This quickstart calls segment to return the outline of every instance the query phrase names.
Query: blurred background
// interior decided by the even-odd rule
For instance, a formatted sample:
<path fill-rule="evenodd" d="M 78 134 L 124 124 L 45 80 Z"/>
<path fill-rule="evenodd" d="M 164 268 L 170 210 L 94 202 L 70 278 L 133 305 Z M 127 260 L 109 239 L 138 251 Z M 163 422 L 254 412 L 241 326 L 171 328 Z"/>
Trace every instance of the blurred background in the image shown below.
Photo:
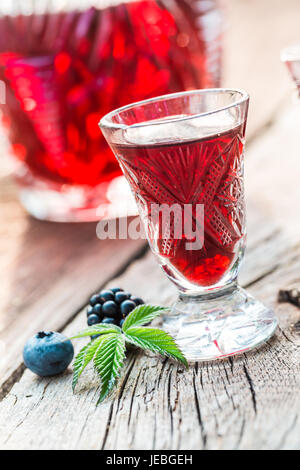
<path fill-rule="evenodd" d="M 266 116 L 272 115 L 287 95 L 290 85 L 287 72 L 280 61 L 280 49 L 298 39 L 300 4 L 298 0 L 209 0 L 139 0 L 122 2 L 115 0 L 48 0 L 2 0 L 0 8 L 0 78 L 5 85 L 6 101 L 1 107 L 1 175 L 12 173 L 18 185 L 18 195 L 27 211 L 39 219 L 68 222 L 98 220 L 97 209 L 101 204 L 103 216 L 122 215 L 126 211 L 133 214 L 136 208 L 131 206 L 129 193 L 118 166 L 98 128 L 99 119 L 110 110 L 128 103 L 166 93 L 190 89 L 222 86 L 244 88 L 250 93 L 251 101 L 248 129 L 248 140 L 266 124 Z"/>
<path fill-rule="evenodd" d="M 240 87 L 244 88 L 250 93 L 251 105 L 248 123 L 248 140 L 259 130 L 266 117 L 276 111 L 284 99 L 289 95 L 292 83 L 289 79 L 287 72 L 280 59 L 280 51 L 286 46 L 300 41 L 300 37 L 298 28 L 300 16 L 300 3 L 296 0 L 288 0 L 284 3 L 279 0 L 225 0 L 223 4 L 226 12 L 226 25 L 224 39 L 224 58 L 223 85 Z"/>

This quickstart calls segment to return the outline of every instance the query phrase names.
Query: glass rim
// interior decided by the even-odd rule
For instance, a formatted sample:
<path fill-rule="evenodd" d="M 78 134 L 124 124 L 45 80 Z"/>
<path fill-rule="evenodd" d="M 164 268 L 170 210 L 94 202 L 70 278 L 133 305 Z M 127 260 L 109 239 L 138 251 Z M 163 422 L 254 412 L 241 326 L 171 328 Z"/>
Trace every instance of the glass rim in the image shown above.
<path fill-rule="evenodd" d="M 298 43 L 293 43 L 285 47 L 281 50 L 280 56 L 282 61 L 284 62 L 292 60 L 300 60 L 300 42 L 296 42 Z"/>
<path fill-rule="evenodd" d="M 102 117 L 98 124 L 100 128 L 112 129 L 116 130 L 120 129 L 125 130 L 129 128 L 136 128 L 157 125 L 159 126 L 169 124 L 174 122 L 178 122 L 195 119 L 217 113 L 237 106 L 249 100 L 249 94 L 245 90 L 237 88 L 208 88 L 206 89 L 201 89 L 191 90 L 167 94 L 131 103 L 111 111 Z M 112 122 L 112 117 L 122 112 L 144 105 L 168 99 L 172 99 L 183 96 L 201 94 L 206 94 L 208 93 L 235 93 L 240 95 L 240 98 L 225 106 L 217 107 L 210 111 L 194 114 L 190 116 L 180 116 L 158 121 L 151 120 L 130 125 Z"/>

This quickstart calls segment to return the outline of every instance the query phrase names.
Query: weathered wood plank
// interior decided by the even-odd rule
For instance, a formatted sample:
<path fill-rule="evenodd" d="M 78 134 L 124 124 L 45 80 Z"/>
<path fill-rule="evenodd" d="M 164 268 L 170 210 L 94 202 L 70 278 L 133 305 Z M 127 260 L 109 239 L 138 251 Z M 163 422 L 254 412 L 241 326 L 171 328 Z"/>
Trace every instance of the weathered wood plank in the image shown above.
<path fill-rule="evenodd" d="M 123 372 L 118 389 L 112 397 L 96 409 L 97 383 L 91 372 L 82 381 L 81 388 L 74 397 L 71 392 L 71 372 L 54 379 L 38 379 L 27 370 L 0 404 L 0 448 L 79 449 L 256 449 L 300 449 L 300 395 L 300 343 L 299 334 L 292 326 L 300 317 L 300 310 L 290 304 L 277 304 L 278 289 L 287 283 L 299 283 L 300 253 L 298 226 L 287 223 L 294 212 L 299 189 L 298 185 L 289 184 L 289 196 L 283 199 L 281 189 L 283 172 L 280 164 L 283 149 L 285 168 L 292 166 L 293 172 L 299 174 L 300 161 L 295 158 L 297 150 L 293 136 L 297 134 L 300 112 L 291 108 L 279 115 L 279 120 L 249 148 L 247 170 L 249 210 L 249 248 L 240 279 L 250 286 L 249 290 L 268 304 L 273 305 L 279 318 L 280 326 L 274 338 L 259 350 L 227 360 L 197 364 L 187 372 L 177 365 L 149 354 L 145 357 L 140 354 L 130 356 Z M 120 284 L 150 301 L 170 304 L 177 294 L 174 288 L 160 271 L 152 255 L 148 254 L 135 262 L 112 284 Z M 65 330 L 68 335 L 86 324 L 85 313 L 83 310 Z M 270 192 L 274 186 L 280 189 L 272 193 L 272 202 L 267 203 Z M 281 204 L 282 212 L 276 210 L 277 204 Z"/>
<path fill-rule="evenodd" d="M 200 364 L 186 372 L 170 362 L 148 355 L 148 359 L 141 355 L 130 357 L 124 370 L 117 393 L 95 410 L 97 383 L 91 374 L 82 379 L 81 390 L 73 397 L 71 390 L 71 377 L 69 373 L 54 379 L 38 379 L 27 370 L 0 406 L 0 448 L 6 448 L 115 449 L 141 448 L 168 449 L 222 448 L 298 448 L 300 426 L 295 417 L 299 410 L 299 348 L 279 330 L 274 340 L 258 351 L 229 361 Z M 158 269 L 150 253 L 146 258 L 133 264 L 124 275 L 115 282 L 133 290 L 138 277 L 147 275 L 148 283 L 139 287 L 139 293 L 154 300 L 160 297 L 168 304 L 176 293 Z M 85 315 L 83 311 L 65 331 L 69 334 L 76 331 L 85 324 Z M 295 306 L 281 306 L 282 316 L 294 316 Z M 149 283 L 156 288 L 149 295 Z M 276 292 L 271 292 L 266 301 L 270 301 Z M 284 436 L 290 433 L 287 441 Z"/>
<path fill-rule="evenodd" d="M 32 332 L 42 328 L 61 329 L 87 301 L 91 294 L 116 274 L 144 249 L 146 241 L 120 240 L 99 240 L 96 235 L 96 224 L 56 224 L 37 221 L 26 215 L 16 199 L 14 184 L 6 179 L 1 181 L 0 198 L 2 221 L 0 228 L 1 247 L 0 252 L 0 272 L 2 273 L 0 287 L 0 390 L 20 364 L 20 355 L 25 340 Z"/>

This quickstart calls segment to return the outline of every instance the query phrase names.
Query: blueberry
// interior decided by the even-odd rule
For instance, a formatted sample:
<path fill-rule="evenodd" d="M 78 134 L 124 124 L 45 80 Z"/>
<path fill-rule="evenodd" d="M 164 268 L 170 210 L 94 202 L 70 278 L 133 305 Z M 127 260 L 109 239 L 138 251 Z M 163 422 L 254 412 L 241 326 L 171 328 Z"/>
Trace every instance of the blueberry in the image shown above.
<path fill-rule="evenodd" d="M 102 304 L 102 309 L 103 315 L 111 317 L 115 316 L 118 312 L 118 308 L 115 302 L 111 300 L 104 302 L 103 306 Z"/>
<path fill-rule="evenodd" d="M 98 314 L 96 315 L 100 315 L 102 312 L 102 305 L 98 303 L 99 304 L 96 304 L 93 308 L 93 313 Z"/>
<path fill-rule="evenodd" d="M 87 309 L 87 316 L 89 317 L 93 312 L 93 308 L 90 304 Z"/>
<path fill-rule="evenodd" d="M 90 299 L 89 304 L 92 306 L 96 305 L 98 302 L 98 295 L 94 294 L 96 295 L 93 295 Z"/>
<path fill-rule="evenodd" d="M 118 304 L 122 304 L 121 303 L 129 298 L 129 294 L 126 292 L 124 292 L 120 291 L 115 294 L 115 300 Z"/>
<path fill-rule="evenodd" d="M 135 306 L 141 305 L 145 303 L 141 298 L 137 297 L 131 297 L 131 300 L 137 305 Z"/>
<path fill-rule="evenodd" d="M 119 326 L 122 327 L 125 321 L 125 319 L 121 319 L 119 323 Z"/>
<path fill-rule="evenodd" d="M 136 306 L 136 304 L 131 300 L 126 300 L 122 302 L 120 306 L 121 313 L 122 315 L 126 315 L 132 311 Z"/>
<path fill-rule="evenodd" d="M 103 324 L 115 324 L 115 319 L 107 317 L 105 317 L 102 321 Z"/>
<path fill-rule="evenodd" d="M 99 316 L 98 315 L 93 313 L 94 314 L 91 314 L 88 318 L 87 324 L 90 326 L 92 326 L 92 325 L 100 323 L 101 320 Z"/>
<path fill-rule="evenodd" d="M 73 358 L 74 352 L 73 346 L 70 340 L 60 333 L 54 332 L 39 332 L 28 340 L 24 346 L 23 355 L 25 365 L 34 373 L 40 376 L 49 376 L 58 374 L 64 371 L 68 366 Z"/>
<path fill-rule="evenodd" d="M 93 335 L 92 337 L 91 335 L 91 340 L 97 339 L 100 335 Z"/>
<path fill-rule="evenodd" d="M 109 289 L 114 293 L 116 293 L 120 291 L 124 291 L 122 290 L 124 289 L 117 287 Z"/>
<path fill-rule="evenodd" d="M 107 301 L 114 300 L 114 293 L 110 290 L 104 290 L 99 293 L 99 295 L 100 299 L 105 302 Z"/>

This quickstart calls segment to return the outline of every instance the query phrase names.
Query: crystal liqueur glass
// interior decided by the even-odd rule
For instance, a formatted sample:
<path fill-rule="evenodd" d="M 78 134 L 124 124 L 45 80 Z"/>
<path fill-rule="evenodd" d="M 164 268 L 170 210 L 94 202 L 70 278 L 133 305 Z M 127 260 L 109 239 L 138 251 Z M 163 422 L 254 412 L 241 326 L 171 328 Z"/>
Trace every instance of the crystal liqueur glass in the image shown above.
<path fill-rule="evenodd" d="M 245 220 L 243 166 L 243 151 L 249 98 L 246 92 L 232 89 L 206 89 L 167 95 L 133 104 L 108 113 L 99 123 L 102 131 L 120 164 L 135 197 L 151 248 L 164 272 L 179 290 L 179 298 L 164 319 L 164 328 L 173 334 L 188 360 L 195 361 L 219 358 L 243 352 L 262 344 L 274 333 L 277 323 L 273 311 L 251 296 L 237 284 L 237 276 L 245 247 Z"/>

